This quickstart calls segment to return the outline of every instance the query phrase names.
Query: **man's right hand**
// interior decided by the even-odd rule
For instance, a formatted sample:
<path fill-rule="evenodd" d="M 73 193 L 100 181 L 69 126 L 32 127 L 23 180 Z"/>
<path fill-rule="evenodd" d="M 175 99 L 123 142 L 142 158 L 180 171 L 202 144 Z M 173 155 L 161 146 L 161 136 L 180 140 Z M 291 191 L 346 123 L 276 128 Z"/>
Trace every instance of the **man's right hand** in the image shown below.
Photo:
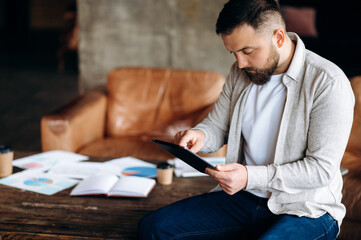
<path fill-rule="evenodd" d="M 203 131 L 195 129 L 196 130 L 190 129 L 192 130 L 181 131 L 176 134 L 174 139 L 174 143 L 179 145 L 185 148 L 187 148 L 193 152 L 196 153 L 204 146 L 205 142 L 205 134 Z"/>

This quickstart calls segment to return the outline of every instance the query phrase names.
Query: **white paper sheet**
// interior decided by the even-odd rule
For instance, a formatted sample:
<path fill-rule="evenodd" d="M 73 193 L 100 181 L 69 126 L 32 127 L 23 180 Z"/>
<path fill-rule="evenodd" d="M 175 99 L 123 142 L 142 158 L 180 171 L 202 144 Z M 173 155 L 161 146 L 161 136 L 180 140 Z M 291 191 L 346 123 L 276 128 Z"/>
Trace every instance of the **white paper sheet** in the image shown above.
<path fill-rule="evenodd" d="M 144 177 L 153 178 L 157 176 L 156 167 L 156 165 L 136 158 L 130 157 L 125 157 L 121 158 L 117 158 L 103 163 L 107 165 L 119 168 L 120 170 L 121 175 L 126 176 L 133 176 Z"/>
<path fill-rule="evenodd" d="M 119 167 L 114 166 L 110 165 L 107 165 L 101 162 L 70 162 L 66 163 L 64 162 L 60 162 L 52 167 L 48 172 L 48 174 L 56 176 L 61 176 L 70 178 L 74 178 L 83 179 L 95 174 L 112 174 L 119 175 L 120 171 Z"/>
<path fill-rule="evenodd" d="M 52 195 L 67 188 L 71 187 L 78 183 L 79 181 L 57 176 L 58 177 L 54 176 L 44 173 L 40 170 L 24 170 L 24 171 L 17 173 L 11 175 L 0 180 L 0 184 L 1 184 L 17 188 L 35 192 L 47 195 Z"/>
<path fill-rule="evenodd" d="M 66 163 L 77 162 L 86 160 L 90 159 L 88 158 L 90 157 L 74 153 L 58 150 L 54 150 L 33 155 L 19 159 L 14 160 L 12 165 L 23 169 L 38 169 L 44 171 L 48 170 L 49 169 L 60 162 L 68 162 Z"/>

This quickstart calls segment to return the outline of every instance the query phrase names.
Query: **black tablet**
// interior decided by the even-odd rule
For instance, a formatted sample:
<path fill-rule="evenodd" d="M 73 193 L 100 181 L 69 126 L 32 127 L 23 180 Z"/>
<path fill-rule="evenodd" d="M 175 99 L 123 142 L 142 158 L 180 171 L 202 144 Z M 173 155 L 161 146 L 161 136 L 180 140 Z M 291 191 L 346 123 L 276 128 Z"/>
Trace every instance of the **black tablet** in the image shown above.
<path fill-rule="evenodd" d="M 152 139 L 152 141 L 176 157 L 180 159 L 194 168 L 203 173 L 205 173 L 205 169 L 208 167 L 215 170 L 216 168 L 212 165 L 203 159 L 199 156 L 188 149 L 172 143 L 156 139 Z"/>

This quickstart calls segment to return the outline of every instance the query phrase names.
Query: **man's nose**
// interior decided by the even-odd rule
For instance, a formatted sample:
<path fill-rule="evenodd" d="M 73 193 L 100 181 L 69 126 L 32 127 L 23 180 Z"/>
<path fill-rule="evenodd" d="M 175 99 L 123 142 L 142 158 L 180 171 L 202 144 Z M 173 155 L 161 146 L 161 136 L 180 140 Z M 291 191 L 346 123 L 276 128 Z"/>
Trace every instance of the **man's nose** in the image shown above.
<path fill-rule="evenodd" d="M 247 63 L 246 59 L 238 55 L 236 55 L 237 65 L 238 63 L 238 68 L 241 69 L 247 67 L 248 61 Z"/>

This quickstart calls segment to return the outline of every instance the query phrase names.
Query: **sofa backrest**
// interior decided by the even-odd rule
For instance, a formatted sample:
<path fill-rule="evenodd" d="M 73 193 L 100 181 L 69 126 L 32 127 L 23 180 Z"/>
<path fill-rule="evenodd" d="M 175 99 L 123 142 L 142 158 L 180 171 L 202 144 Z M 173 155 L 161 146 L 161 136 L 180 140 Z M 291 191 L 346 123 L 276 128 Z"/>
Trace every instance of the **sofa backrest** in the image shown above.
<path fill-rule="evenodd" d="M 178 131 L 192 127 L 201 120 L 213 105 L 220 93 L 225 80 L 223 76 L 213 72 L 182 70 L 151 68 L 133 68 L 119 68 L 112 71 L 108 74 L 107 85 L 108 95 L 108 104 L 106 134 L 111 137 L 130 136 L 140 136 L 138 135 L 153 136 L 172 135 Z"/>
<path fill-rule="evenodd" d="M 350 79 L 351 85 L 355 96 L 355 100 L 354 117 L 353 124 L 348 144 L 347 146 L 347 150 L 356 154 L 361 154 L 361 76 L 357 76 Z"/>

